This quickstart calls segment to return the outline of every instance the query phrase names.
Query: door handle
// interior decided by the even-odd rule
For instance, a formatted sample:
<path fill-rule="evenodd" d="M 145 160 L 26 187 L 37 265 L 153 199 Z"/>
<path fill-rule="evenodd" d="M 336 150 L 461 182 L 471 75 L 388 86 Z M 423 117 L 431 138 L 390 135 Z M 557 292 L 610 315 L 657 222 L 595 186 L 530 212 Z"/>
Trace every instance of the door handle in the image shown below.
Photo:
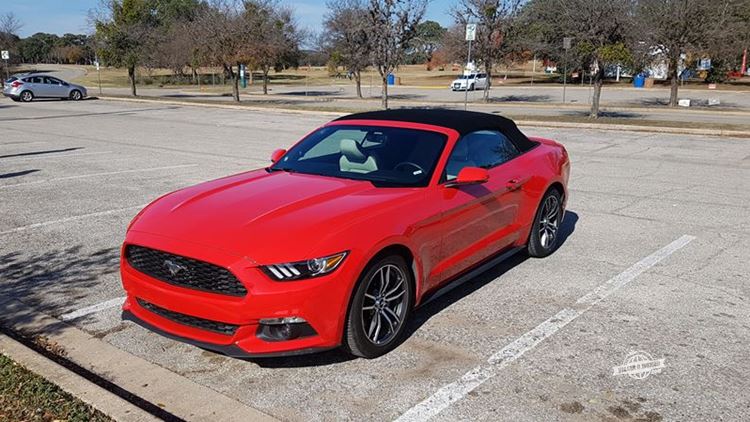
<path fill-rule="evenodd" d="M 519 189 L 530 179 L 528 178 L 513 178 L 506 182 L 506 189 L 509 191 L 514 191 Z"/>

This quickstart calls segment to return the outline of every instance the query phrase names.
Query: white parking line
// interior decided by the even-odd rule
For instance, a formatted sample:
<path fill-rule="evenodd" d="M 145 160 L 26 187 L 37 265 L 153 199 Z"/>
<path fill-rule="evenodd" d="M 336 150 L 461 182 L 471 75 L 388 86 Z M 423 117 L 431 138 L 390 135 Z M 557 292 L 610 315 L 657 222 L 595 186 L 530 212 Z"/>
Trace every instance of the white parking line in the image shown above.
<path fill-rule="evenodd" d="M 37 223 L 18 227 L 8 230 L 0 232 L 0 235 L 4 235 L 47 226 L 65 223 L 88 218 L 107 215 L 144 208 L 147 204 L 143 204 L 134 206 L 92 213 L 69 217 L 62 219 Z"/>
<path fill-rule="evenodd" d="M 395 420 L 400 422 L 428 420 L 464 397 L 473 390 L 495 375 L 499 371 L 513 362 L 564 327 L 613 293 L 633 280 L 638 276 L 692 241 L 695 237 L 687 235 L 683 236 L 643 259 L 589 293 L 580 298 L 572 309 L 566 308 L 523 335 L 494 354 L 488 359 L 486 364 L 479 365 L 465 374 L 458 380 L 441 388 L 431 396 L 413 407 Z"/>
<path fill-rule="evenodd" d="M 183 165 L 167 166 L 150 168 L 126 170 L 110 172 L 105 172 L 64 177 L 32 181 L 28 182 L 5 185 L 0 186 L 0 189 L 4 189 L 22 186 L 45 183 L 93 177 L 143 172 L 165 170 L 193 167 L 197 166 L 199 164 L 187 164 Z"/>
<path fill-rule="evenodd" d="M 68 313 L 61 315 L 60 318 L 63 321 L 69 321 L 91 314 L 107 309 L 119 306 L 124 303 L 125 297 L 119 297 L 113 299 L 90 306 Z"/>

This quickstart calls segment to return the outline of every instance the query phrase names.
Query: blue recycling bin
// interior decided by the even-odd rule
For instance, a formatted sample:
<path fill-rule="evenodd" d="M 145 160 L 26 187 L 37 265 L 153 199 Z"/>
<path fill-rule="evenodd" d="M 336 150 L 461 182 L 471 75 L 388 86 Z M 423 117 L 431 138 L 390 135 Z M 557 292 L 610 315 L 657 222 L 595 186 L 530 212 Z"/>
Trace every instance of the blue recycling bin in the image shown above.
<path fill-rule="evenodd" d="M 395 83 L 395 75 L 393 74 L 388 74 L 387 77 L 387 84 L 390 85 L 394 85 Z"/>
<path fill-rule="evenodd" d="M 633 79 L 633 84 L 635 88 L 644 88 L 645 84 L 646 77 L 642 74 L 637 74 Z"/>

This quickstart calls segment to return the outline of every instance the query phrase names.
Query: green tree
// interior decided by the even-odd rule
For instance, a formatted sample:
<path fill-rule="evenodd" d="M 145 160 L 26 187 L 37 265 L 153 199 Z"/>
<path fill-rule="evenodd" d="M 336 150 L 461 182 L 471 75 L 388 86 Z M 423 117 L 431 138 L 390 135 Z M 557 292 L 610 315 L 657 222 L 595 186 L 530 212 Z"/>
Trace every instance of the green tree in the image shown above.
<path fill-rule="evenodd" d="M 105 63 L 118 67 L 126 67 L 131 88 L 131 94 L 136 97 L 136 68 L 147 60 L 154 43 L 157 28 L 160 26 L 158 10 L 158 2 L 149 0 L 106 0 L 103 4 L 103 10 L 99 11 L 100 16 L 95 20 L 96 36 L 100 44 L 99 54 Z"/>
<path fill-rule="evenodd" d="M 42 33 L 36 33 L 31 36 L 23 39 L 19 42 L 19 53 L 25 62 L 32 63 L 37 63 L 52 62 L 52 53 L 59 40 L 58 36 L 54 34 Z"/>
<path fill-rule="evenodd" d="M 435 21 L 429 20 L 416 25 L 416 35 L 412 43 L 413 51 L 411 55 L 411 61 L 414 63 L 429 63 L 432 59 L 434 53 L 442 44 L 447 29 Z"/>

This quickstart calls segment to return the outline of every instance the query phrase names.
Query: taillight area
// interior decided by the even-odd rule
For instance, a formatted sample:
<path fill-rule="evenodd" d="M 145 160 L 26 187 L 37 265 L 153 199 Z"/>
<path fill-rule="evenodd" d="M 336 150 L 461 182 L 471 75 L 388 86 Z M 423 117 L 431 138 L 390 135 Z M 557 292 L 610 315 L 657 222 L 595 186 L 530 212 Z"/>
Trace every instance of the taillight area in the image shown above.
<path fill-rule="evenodd" d="M 10 84 L 10 86 L 13 88 L 18 88 L 18 87 L 23 85 L 23 83 L 19 81 L 15 81 Z"/>

